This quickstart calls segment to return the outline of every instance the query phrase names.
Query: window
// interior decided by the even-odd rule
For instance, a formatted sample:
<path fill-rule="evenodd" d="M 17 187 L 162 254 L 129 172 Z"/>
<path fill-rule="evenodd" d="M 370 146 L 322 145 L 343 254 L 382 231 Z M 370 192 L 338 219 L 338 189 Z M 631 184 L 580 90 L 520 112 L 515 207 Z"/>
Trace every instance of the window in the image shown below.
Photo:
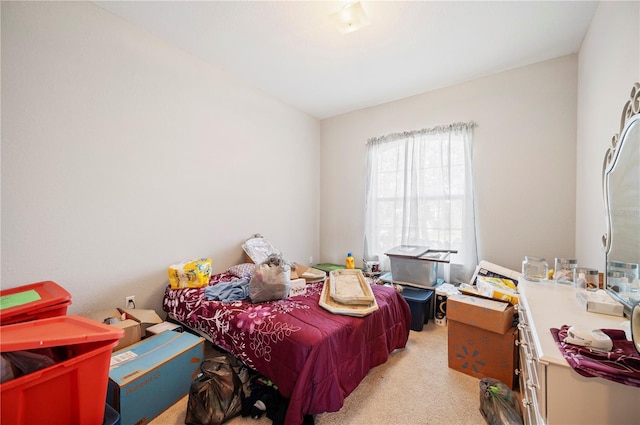
<path fill-rule="evenodd" d="M 365 222 L 365 257 L 372 260 L 377 256 L 383 270 L 390 270 L 389 260 L 384 253 L 399 245 L 414 245 L 427 246 L 431 249 L 450 249 L 459 251 L 451 257 L 451 281 L 468 282 L 477 264 L 476 238 L 473 199 L 471 148 L 472 131 L 475 123 L 460 123 L 412 132 L 395 134 L 369 140 L 367 146 L 367 176 Z"/>

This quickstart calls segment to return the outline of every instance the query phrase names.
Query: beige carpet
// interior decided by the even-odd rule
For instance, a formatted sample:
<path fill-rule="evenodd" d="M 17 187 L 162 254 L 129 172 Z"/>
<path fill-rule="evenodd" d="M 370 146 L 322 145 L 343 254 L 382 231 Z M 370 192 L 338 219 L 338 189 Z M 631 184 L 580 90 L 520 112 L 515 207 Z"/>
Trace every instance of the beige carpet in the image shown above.
<path fill-rule="evenodd" d="M 431 320 L 421 332 L 411 331 L 406 349 L 394 351 L 386 363 L 371 370 L 353 393 L 348 396 L 341 410 L 333 413 L 325 413 L 315 416 L 315 425 L 430 424 L 482 425 L 486 423 L 479 411 L 479 380 L 449 368 L 447 360 L 447 327 L 437 326 Z M 152 421 L 149 425 L 183 425 L 188 397 L 185 397 Z M 226 422 L 230 425 L 270 425 L 272 421 L 263 416 L 260 420 L 238 417 Z"/>

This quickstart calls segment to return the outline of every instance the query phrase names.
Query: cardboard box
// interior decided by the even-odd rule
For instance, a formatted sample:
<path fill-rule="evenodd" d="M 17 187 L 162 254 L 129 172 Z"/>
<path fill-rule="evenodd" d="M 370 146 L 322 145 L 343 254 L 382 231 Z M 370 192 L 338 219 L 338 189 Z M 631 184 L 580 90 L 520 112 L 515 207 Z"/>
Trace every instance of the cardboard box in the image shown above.
<path fill-rule="evenodd" d="M 117 319 L 107 323 L 111 326 L 115 328 L 123 329 L 125 333 L 124 337 L 119 340 L 117 345 L 113 348 L 113 352 L 119 350 L 127 346 L 135 343 L 141 340 L 141 334 L 140 323 L 132 319 L 121 320 L 122 316 L 122 312 L 118 309 L 109 309 L 91 313 L 82 314 L 83 316 L 100 323 L 106 323 L 105 320 L 112 319 Z"/>
<path fill-rule="evenodd" d="M 146 329 L 146 338 L 151 336 L 156 335 L 162 332 L 167 331 L 183 332 L 183 327 L 175 323 L 164 321 L 164 322 L 151 326 Z"/>
<path fill-rule="evenodd" d="M 515 345 L 518 334 L 517 327 L 512 327 L 502 334 L 482 329 L 468 324 L 455 321 L 449 316 L 448 325 L 448 367 L 479 379 L 489 377 L 500 380 L 513 390 L 517 383 L 517 377 L 515 371 L 518 367 L 518 355 L 519 351 Z"/>
<path fill-rule="evenodd" d="M 468 295 L 456 294 L 448 297 L 446 314 L 449 321 L 455 321 L 500 334 L 503 334 L 513 327 L 514 314 L 515 310 L 513 306 L 505 302 L 497 301 Z"/>
<path fill-rule="evenodd" d="M 156 313 L 154 310 L 136 309 L 117 309 L 125 314 L 128 319 L 132 319 L 136 321 L 140 324 L 141 331 L 141 335 L 146 335 L 147 328 L 156 324 L 162 323 L 163 321 Z"/>
<path fill-rule="evenodd" d="M 107 403 L 120 413 L 121 425 L 141 425 L 146 424 L 176 402 L 188 394 L 191 383 L 200 370 L 200 365 L 204 358 L 204 338 L 187 333 L 163 332 L 145 339 L 122 350 L 112 353 L 107 394 Z"/>
<path fill-rule="evenodd" d="M 576 293 L 576 297 L 581 306 L 586 309 L 586 311 L 603 314 L 623 317 L 624 313 L 624 308 L 622 304 L 612 298 L 610 295 L 603 291 L 592 292 L 580 291 Z"/>
<path fill-rule="evenodd" d="M 164 321 L 156 314 L 154 310 L 136 309 L 128 309 L 114 308 L 91 313 L 81 314 L 86 317 L 98 322 L 107 324 L 125 331 L 125 335 L 118 343 L 114 349 L 116 351 L 140 341 L 142 337 L 146 334 L 146 328 Z M 111 321 L 104 322 L 109 319 L 116 319 Z"/>
<path fill-rule="evenodd" d="M 295 279 L 291 280 L 291 285 L 289 293 L 289 297 L 292 297 L 306 294 L 306 280 L 303 278 L 297 278 L 299 279 Z"/>
<path fill-rule="evenodd" d="M 451 368 L 480 379 L 490 377 L 501 381 L 513 389 L 517 382 L 515 372 L 518 365 L 518 351 L 515 343 L 518 335 L 518 331 L 513 322 L 514 316 L 514 307 L 508 303 L 462 294 L 455 294 L 448 297 L 447 302 L 448 336 L 448 364 Z"/>

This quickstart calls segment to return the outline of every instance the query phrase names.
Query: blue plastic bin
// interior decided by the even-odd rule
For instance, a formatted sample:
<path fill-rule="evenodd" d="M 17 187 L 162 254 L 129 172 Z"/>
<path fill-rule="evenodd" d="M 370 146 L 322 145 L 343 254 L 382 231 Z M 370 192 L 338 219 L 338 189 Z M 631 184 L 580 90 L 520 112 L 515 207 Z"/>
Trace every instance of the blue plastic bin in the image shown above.
<path fill-rule="evenodd" d="M 429 321 L 430 313 L 434 290 L 425 290 L 405 287 L 403 288 L 402 295 L 409 304 L 411 312 L 411 330 L 420 331 L 423 329 L 423 325 Z"/>
<path fill-rule="evenodd" d="M 105 411 L 104 416 L 103 425 L 120 425 L 121 422 L 119 413 L 109 405 L 110 404 L 105 403 Z"/>

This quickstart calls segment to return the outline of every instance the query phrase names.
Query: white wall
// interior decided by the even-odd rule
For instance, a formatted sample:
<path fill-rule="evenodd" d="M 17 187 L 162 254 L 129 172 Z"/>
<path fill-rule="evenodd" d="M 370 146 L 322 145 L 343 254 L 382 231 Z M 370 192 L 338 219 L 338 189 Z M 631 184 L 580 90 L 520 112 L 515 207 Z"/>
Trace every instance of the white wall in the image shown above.
<path fill-rule="evenodd" d="M 342 263 L 347 251 L 352 251 L 360 262 L 363 250 L 363 218 L 365 175 L 365 142 L 371 137 L 462 121 L 475 121 L 479 124 L 474 133 L 474 160 L 476 187 L 479 258 L 518 270 L 525 255 L 544 256 L 552 262 L 554 257 L 574 256 L 575 218 L 575 193 L 577 56 L 571 55 L 475 80 L 390 103 L 358 111 L 322 121 L 321 174 L 321 242 L 320 255 L 323 260 Z"/>
<path fill-rule="evenodd" d="M 161 298 L 167 282 L 167 267 L 175 262 L 198 257 L 213 257 L 215 273 L 243 260 L 241 245 L 248 236 L 260 231 L 289 259 L 305 262 L 319 253 L 319 163 L 320 124 L 318 120 L 287 106 L 187 54 L 169 46 L 88 2 L 2 2 L 2 288 L 6 288 L 44 280 L 55 280 L 73 294 L 72 313 L 124 305 L 124 296 L 135 294 L 138 306 L 161 310 Z"/>
<path fill-rule="evenodd" d="M 600 2 L 579 53 L 578 106 L 577 137 L 576 255 L 579 260 L 597 267 L 600 271 L 604 271 L 605 257 L 600 238 L 605 232 L 605 212 L 602 193 L 602 166 L 605 153 L 611 143 L 612 137 L 620 131 L 620 120 L 624 104 L 628 99 L 633 84 L 640 81 L 640 2 Z"/>
<path fill-rule="evenodd" d="M 365 142 L 370 137 L 458 121 L 476 120 L 475 145 L 480 257 L 518 270 L 523 255 L 577 256 L 582 264 L 602 269 L 604 258 L 599 242 L 605 225 L 599 174 L 603 155 L 618 127 L 620 112 L 633 82 L 640 80 L 640 11 L 637 2 L 601 2 L 579 54 L 529 66 L 326 120 L 322 123 L 165 44 L 86 2 L 2 2 L 2 199 L 1 285 L 5 288 L 46 279 L 56 280 L 73 294 L 72 313 L 122 304 L 124 295 L 135 294 L 139 306 L 159 309 L 168 264 L 188 258 L 211 255 L 216 272 L 242 260 L 241 241 L 253 232 L 262 232 L 290 258 L 342 263 L 347 250 L 362 258 Z M 300 158 L 319 158 L 322 165 Z"/>

